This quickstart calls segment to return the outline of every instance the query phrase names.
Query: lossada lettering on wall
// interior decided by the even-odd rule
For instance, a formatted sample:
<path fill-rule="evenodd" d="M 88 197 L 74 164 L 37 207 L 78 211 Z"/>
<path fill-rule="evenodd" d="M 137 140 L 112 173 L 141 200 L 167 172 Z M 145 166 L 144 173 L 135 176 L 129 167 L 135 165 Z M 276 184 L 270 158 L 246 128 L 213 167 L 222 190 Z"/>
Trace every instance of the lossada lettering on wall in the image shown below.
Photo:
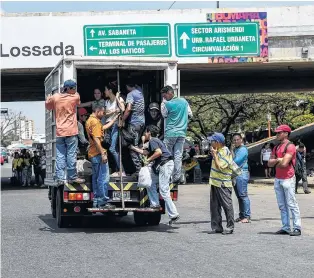
<path fill-rule="evenodd" d="M 16 58 L 22 56 L 26 57 L 33 56 L 57 56 L 70 55 L 74 55 L 74 46 L 70 45 L 66 45 L 62 42 L 61 41 L 58 45 L 52 46 L 44 45 L 46 46 L 37 46 L 39 45 L 31 46 L 25 46 L 19 47 L 15 46 L 7 48 L 2 44 L 0 44 L 0 56 L 4 58 L 8 57 L 12 57 Z"/>

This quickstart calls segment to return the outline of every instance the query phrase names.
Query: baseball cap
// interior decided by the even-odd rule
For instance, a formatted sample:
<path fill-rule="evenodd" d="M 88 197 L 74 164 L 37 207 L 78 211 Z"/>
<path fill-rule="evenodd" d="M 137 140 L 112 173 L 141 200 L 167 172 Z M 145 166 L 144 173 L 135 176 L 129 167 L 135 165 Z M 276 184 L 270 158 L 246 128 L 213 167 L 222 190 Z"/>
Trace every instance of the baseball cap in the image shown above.
<path fill-rule="evenodd" d="M 152 102 L 149 106 L 149 110 L 151 110 L 155 109 L 159 111 L 160 109 L 159 108 L 159 104 L 155 102 Z"/>
<path fill-rule="evenodd" d="M 211 141 L 215 141 L 219 143 L 225 143 L 225 138 L 223 134 L 221 133 L 217 133 L 215 132 L 212 136 L 208 137 L 208 140 Z"/>
<path fill-rule="evenodd" d="M 78 86 L 77 85 L 75 81 L 71 80 L 66 80 L 64 83 L 63 87 L 66 88 L 70 88 Z"/>
<path fill-rule="evenodd" d="M 79 116 L 85 115 L 88 114 L 87 110 L 84 108 L 79 108 L 78 111 Z"/>
<path fill-rule="evenodd" d="M 279 126 L 275 129 L 276 134 L 277 133 L 282 132 L 287 132 L 291 133 L 291 128 L 287 125 L 281 125 Z"/>

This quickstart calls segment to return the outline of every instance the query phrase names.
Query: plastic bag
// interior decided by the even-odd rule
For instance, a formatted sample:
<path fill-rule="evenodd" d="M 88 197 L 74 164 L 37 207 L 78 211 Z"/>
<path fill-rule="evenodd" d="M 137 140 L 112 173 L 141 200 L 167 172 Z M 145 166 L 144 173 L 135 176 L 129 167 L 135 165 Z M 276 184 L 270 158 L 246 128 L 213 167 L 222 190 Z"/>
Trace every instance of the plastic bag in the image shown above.
<path fill-rule="evenodd" d="M 232 178 L 236 178 L 236 177 L 241 175 L 242 174 L 242 170 L 233 160 L 231 164 L 230 163 L 230 168 L 232 171 Z"/>
<path fill-rule="evenodd" d="M 146 167 L 142 167 L 139 173 L 138 180 L 138 187 L 141 188 L 150 188 L 152 183 L 151 168 L 148 166 L 144 166 Z"/>

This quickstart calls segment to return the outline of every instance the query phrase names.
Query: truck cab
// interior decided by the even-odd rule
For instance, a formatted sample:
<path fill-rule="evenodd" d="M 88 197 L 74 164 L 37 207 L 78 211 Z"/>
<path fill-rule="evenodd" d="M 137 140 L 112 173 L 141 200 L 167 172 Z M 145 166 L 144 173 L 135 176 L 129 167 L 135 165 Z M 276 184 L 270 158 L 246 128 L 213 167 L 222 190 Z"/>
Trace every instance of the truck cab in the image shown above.
<path fill-rule="evenodd" d="M 109 202 L 117 207 L 112 210 L 93 208 L 93 197 L 91 164 L 86 157 L 77 156 L 77 168 L 79 177 L 85 178 L 85 184 L 70 184 L 66 182 L 59 186 L 54 179 L 56 160 L 56 128 L 54 111 L 46 111 L 46 176 L 45 183 L 49 189 L 48 195 L 51 205 L 52 216 L 57 220 L 58 227 L 66 227 L 86 216 L 100 213 L 118 216 L 126 216 L 129 212 L 133 212 L 135 223 L 139 225 L 158 225 L 165 210 L 164 203 L 160 196 L 161 210 L 151 209 L 146 190 L 137 187 L 137 180 L 132 177 L 132 162 L 129 157 L 128 148 L 123 148 L 119 142 L 119 151 L 122 155 L 122 160 L 127 176 L 111 178 L 108 188 Z M 45 79 L 45 92 L 46 96 L 51 93 L 53 87 L 58 86 L 59 92 L 65 80 L 71 79 L 77 81 L 77 91 L 80 95 L 82 103 L 93 100 L 93 90 L 97 88 L 103 93 L 105 85 L 115 80 L 123 97 L 127 94 L 124 81 L 131 78 L 142 90 L 144 96 L 146 112 L 151 101 L 161 103 L 160 89 L 167 84 L 175 88 L 175 93 L 179 95 L 177 64 L 176 60 L 159 58 L 111 57 L 83 57 L 69 56 L 62 59 Z M 178 185 L 170 184 L 173 201 L 177 200 L 178 194 Z M 93 112 L 89 109 L 89 113 Z M 119 138 L 121 133 L 119 130 Z"/>

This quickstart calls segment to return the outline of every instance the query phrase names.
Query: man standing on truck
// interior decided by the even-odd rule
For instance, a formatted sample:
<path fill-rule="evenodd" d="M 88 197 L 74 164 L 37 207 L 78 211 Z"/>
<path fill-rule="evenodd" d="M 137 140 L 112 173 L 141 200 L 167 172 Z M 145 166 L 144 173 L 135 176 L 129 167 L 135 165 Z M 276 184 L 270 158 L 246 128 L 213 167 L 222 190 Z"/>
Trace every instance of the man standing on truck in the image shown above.
<path fill-rule="evenodd" d="M 275 180 L 274 187 L 277 199 L 278 206 L 281 214 L 282 228 L 275 233 L 277 234 L 284 235 L 297 236 L 301 236 L 301 220 L 299 207 L 295 195 L 295 170 L 294 168 L 296 164 L 296 146 L 288 140 L 289 136 L 291 132 L 291 128 L 287 125 L 281 125 L 275 130 L 277 138 L 280 142 L 279 145 L 275 146 L 272 152 L 271 158 L 268 162 L 268 166 L 276 168 Z M 293 224 L 293 232 L 290 231 L 290 221 L 289 210 L 292 214 Z"/>
<path fill-rule="evenodd" d="M 77 112 L 77 107 L 80 103 L 80 97 L 76 90 L 77 85 L 75 81 L 71 80 L 64 81 L 63 91 L 61 93 L 57 92 L 58 88 L 54 87 L 52 90 L 52 94 L 48 95 L 46 102 L 46 109 L 55 111 L 56 129 L 56 173 L 55 173 L 58 184 L 62 184 L 66 181 L 65 174 L 65 167 L 67 170 L 67 180 L 71 183 L 84 183 L 85 180 L 78 178 L 76 166 L 78 139 L 78 127 L 76 110 Z"/>
<path fill-rule="evenodd" d="M 173 183 L 180 183 L 182 160 L 183 149 L 187 130 L 188 122 L 188 118 L 193 116 L 191 110 L 187 101 L 183 98 L 179 98 L 174 95 L 174 89 L 170 86 L 166 86 L 161 89 L 163 100 L 161 107 L 161 111 L 162 115 L 165 119 L 165 127 L 164 142 L 167 148 L 174 157 L 174 171 L 172 179 Z"/>
<path fill-rule="evenodd" d="M 144 98 L 142 92 L 137 89 L 135 84 L 129 81 L 126 86 L 128 93 L 126 101 L 126 109 L 123 116 L 123 120 L 128 122 L 128 131 L 132 136 L 134 140 L 134 146 L 138 146 L 139 141 L 143 132 L 145 125 L 145 107 Z M 134 165 L 136 170 L 137 171 L 133 174 L 137 176 L 141 168 L 141 161 L 140 157 L 138 153 L 130 149 L 130 154 Z"/>
<path fill-rule="evenodd" d="M 90 116 L 86 123 L 86 132 L 87 130 L 90 146 L 88 152 L 88 156 L 92 164 L 92 181 L 94 196 L 93 207 L 98 208 L 114 209 L 116 207 L 106 202 L 108 202 L 109 169 L 107 155 L 107 151 L 102 147 L 102 143 L 104 139 L 104 131 L 109 128 L 115 123 L 119 116 L 120 115 L 115 115 L 110 122 L 103 126 L 100 120 L 104 117 L 105 111 L 105 107 L 101 105 L 95 105 L 93 108 L 93 112 Z"/>
<path fill-rule="evenodd" d="M 173 157 L 167 149 L 163 142 L 159 139 L 157 137 L 160 131 L 157 126 L 150 125 L 146 129 L 144 134 L 146 142 L 148 140 L 148 151 L 130 145 L 130 149 L 139 153 L 143 155 L 148 155 L 146 162 L 148 164 L 152 163 L 152 169 L 151 173 L 152 177 L 152 182 L 151 187 L 146 190 L 148 194 L 150 202 L 152 208 L 160 208 L 159 197 L 157 191 L 157 183 L 159 183 L 159 191 L 165 203 L 166 208 L 170 219 L 171 224 L 179 220 L 179 214 L 171 198 L 169 185 L 174 166 Z"/>

